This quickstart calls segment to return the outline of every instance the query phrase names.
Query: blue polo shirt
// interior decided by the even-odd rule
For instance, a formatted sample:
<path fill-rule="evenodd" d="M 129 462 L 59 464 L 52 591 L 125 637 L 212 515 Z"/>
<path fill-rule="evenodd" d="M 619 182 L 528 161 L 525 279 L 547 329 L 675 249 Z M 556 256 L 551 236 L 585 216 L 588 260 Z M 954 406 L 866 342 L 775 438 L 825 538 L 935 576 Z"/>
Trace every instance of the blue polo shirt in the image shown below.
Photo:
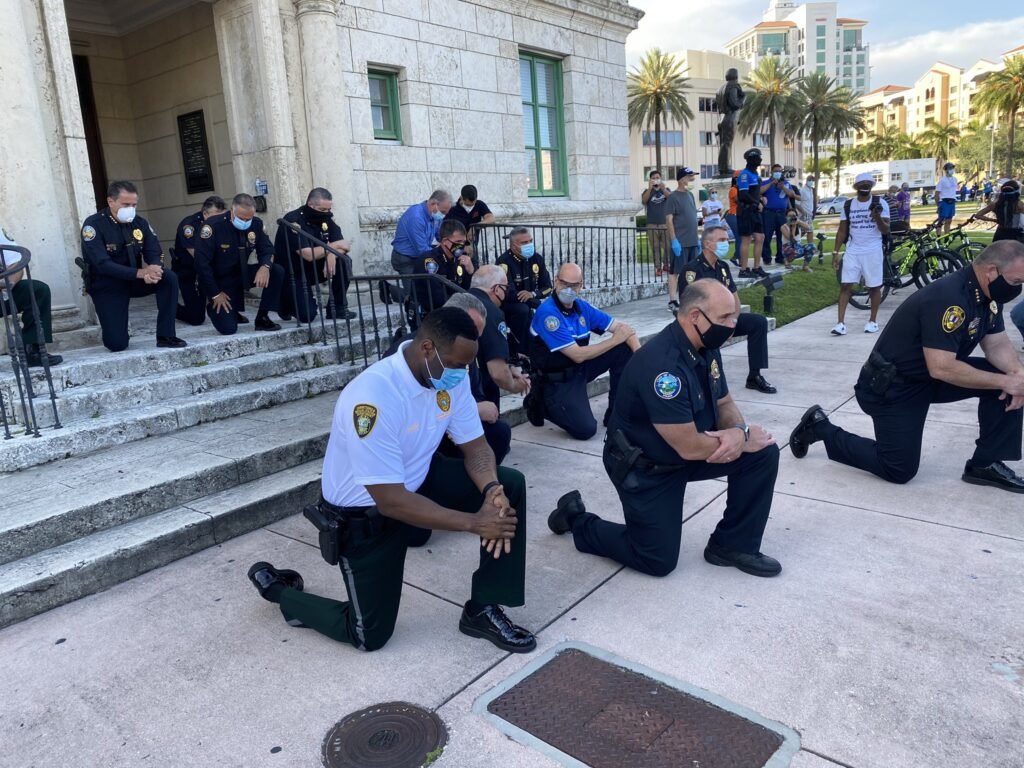
<path fill-rule="evenodd" d="M 766 209 L 783 210 L 789 207 L 789 198 L 779 189 L 773 185 L 764 192 L 765 206 Z M 787 189 L 793 189 L 788 181 L 783 180 L 784 187 Z M 767 179 L 760 183 L 767 183 L 773 179 Z"/>
<path fill-rule="evenodd" d="M 575 344 L 586 345 L 592 332 L 601 334 L 607 331 L 613 322 L 612 317 L 581 299 L 576 300 L 571 310 L 567 313 L 558 305 L 554 296 L 549 296 L 536 310 L 531 326 L 531 335 L 538 337 L 545 345 L 550 352 L 555 352 Z"/>
<path fill-rule="evenodd" d="M 391 244 L 394 250 L 401 254 L 410 258 L 417 258 L 433 248 L 433 243 L 438 230 L 438 226 L 429 213 L 426 201 L 412 206 L 405 211 L 399 220 L 396 230 L 396 235 Z"/>

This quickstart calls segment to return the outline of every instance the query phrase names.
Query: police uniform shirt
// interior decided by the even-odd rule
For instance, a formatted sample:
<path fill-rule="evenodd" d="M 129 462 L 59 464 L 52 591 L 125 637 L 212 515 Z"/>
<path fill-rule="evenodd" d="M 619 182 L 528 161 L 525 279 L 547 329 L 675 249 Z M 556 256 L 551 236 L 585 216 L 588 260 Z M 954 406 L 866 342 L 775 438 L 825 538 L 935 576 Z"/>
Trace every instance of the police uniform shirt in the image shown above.
<path fill-rule="evenodd" d="M 505 271 L 509 282 L 509 289 L 503 303 L 510 304 L 520 303 L 517 296 L 518 292 L 525 290 L 534 294 L 534 300 L 526 302 L 535 308 L 542 299 L 550 295 L 552 291 L 552 282 L 541 255 L 536 253 L 528 259 L 524 259 L 507 249 L 495 262 Z"/>
<path fill-rule="evenodd" d="M 761 184 L 761 180 L 758 174 L 754 171 L 745 168 L 739 174 L 737 178 L 736 188 L 738 192 L 746 191 L 748 199 L 755 203 L 760 201 L 761 195 L 760 188 Z M 739 203 L 743 205 L 742 198 Z"/>
<path fill-rule="evenodd" d="M 728 263 L 721 259 L 716 259 L 716 263 L 713 267 L 708 261 L 703 252 L 699 258 L 684 265 L 682 271 L 686 283 L 690 284 L 699 279 L 715 279 L 719 281 L 729 289 L 731 293 L 736 293 L 737 288 L 732 277 L 730 268 Z"/>
<path fill-rule="evenodd" d="M 175 260 L 189 264 L 193 260 L 187 249 L 195 249 L 197 240 L 204 221 L 201 211 L 192 214 L 183 219 L 178 226 L 175 238 Z"/>
<path fill-rule="evenodd" d="M 910 381 L 922 381 L 930 378 L 923 351 L 925 347 L 954 353 L 959 361 L 966 360 L 986 335 L 1003 332 L 1005 328 L 1001 305 L 985 296 L 979 285 L 973 268 L 967 267 L 930 284 L 924 288 L 913 293 L 898 307 L 878 339 L 874 350 L 887 361 L 895 364 L 898 373 Z"/>
<path fill-rule="evenodd" d="M 137 279 L 137 271 L 143 264 L 160 265 L 162 251 L 156 233 L 144 218 L 137 216 L 129 223 L 121 223 L 112 216 L 108 207 L 85 219 L 81 232 L 83 257 L 90 267 L 91 291 L 105 284 L 110 285 Z"/>
<path fill-rule="evenodd" d="M 290 261 L 292 272 L 298 280 L 299 268 L 305 268 L 307 285 L 317 283 L 314 264 L 303 259 L 296 253 L 299 249 L 316 246 L 284 226 L 279 226 L 275 235 L 274 250 L 279 263 L 284 264 L 286 260 Z M 282 217 L 286 222 L 298 224 L 302 231 L 324 244 L 343 240 L 343 234 L 338 224 L 329 216 L 320 221 L 312 221 L 301 207 L 287 213 Z"/>
<path fill-rule="evenodd" d="M 410 341 L 402 344 L 397 353 L 376 363 L 360 374 L 342 390 L 336 405 L 322 472 L 322 494 L 329 503 L 344 507 L 368 507 L 374 504 L 366 486 L 386 484 L 403 484 L 408 491 L 415 492 L 421 487 L 428 473 L 431 459 L 447 431 L 456 444 L 464 444 L 484 435 L 468 376 L 452 391 L 438 391 L 420 384 L 408 366 L 403 353 Z M 439 365 L 434 355 L 432 371 L 438 372 Z"/>
<path fill-rule="evenodd" d="M 198 241 L 195 247 L 195 266 L 203 292 L 211 298 L 223 291 L 216 279 L 222 277 L 239 277 L 243 265 L 248 263 L 249 256 L 255 251 L 260 266 L 270 266 L 274 252 L 273 247 L 264 229 L 262 219 L 254 217 L 248 230 L 239 230 L 233 226 L 230 211 L 210 218 L 200 228 Z"/>
<path fill-rule="evenodd" d="M 567 368 L 573 364 L 566 356 L 553 354 L 574 344 L 585 347 L 589 344 L 591 332 L 602 334 L 610 329 L 615 322 L 612 317 L 581 299 L 576 299 L 571 308 L 567 310 L 560 305 L 554 296 L 550 296 L 536 310 L 530 329 L 531 335 L 539 339 L 551 354 L 543 367 L 547 370 L 557 370 Z"/>
<path fill-rule="evenodd" d="M 438 246 L 415 260 L 413 274 L 421 274 L 438 275 L 468 290 L 470 286 L 472 275 L 464 269 L 456 258 L 448 258 L 440 246 Z M 424 311 L 443 306 L 449 294 L 449 290 L 441 281 L 423 279 L 414 282 L 417 300 Z"/>
<path fill-rule="evenodd" d="M 719 352 L 695 349 L 678 322 L 672 322 L 654 338 L 635 352 L 623 371 L 609 430 L 622 429 L 631 443 L 639 447 L 647 458 L 658 464 L 680 464 L 684 460 L 658 433 L 653 424 L 694 424 L 697 431 L 702 433 L 715 428 L 718 419 L 717 402 L 729 393 Z"/>
<path fill-rule="evenodd" d="M 502 311 L 494 304 L 485 292 L 477 288 L 472 288 L 469 292 L 481 300 L 486 310 L 485 327 L 479 339 L 477 358 L 480 363 L 480 377 L 481 389 L 488 400 L 496 401 L 500 396 L 500 390 L 491 378 L 487 369 L 487 361 L 500 360 L 507 363 L 511 357 L 507 338 L 508 330 Z"/>
<path fill-rule="evenodd" d="M 492 213 L 488 206 L 482 200 L 477 200 L 474 204 L 471 210 L 467 212 L 460 202 L 454 203 L 445 216 L 445 220 L 456 220 L 463 224 L 470 236 L 475 238 L 475 233 L 470 233 L 471 227 L 482 224 L 483 217 Z"/>

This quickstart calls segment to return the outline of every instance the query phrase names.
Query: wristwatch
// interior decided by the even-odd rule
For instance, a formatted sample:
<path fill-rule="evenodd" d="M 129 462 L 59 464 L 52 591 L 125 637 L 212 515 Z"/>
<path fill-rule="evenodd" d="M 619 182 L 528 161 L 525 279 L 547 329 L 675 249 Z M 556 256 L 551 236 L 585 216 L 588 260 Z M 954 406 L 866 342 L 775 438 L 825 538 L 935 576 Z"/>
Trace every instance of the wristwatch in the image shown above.
<path fill-rule="evenodd" d="M 740 423 L 732 426 L 735 428 L 740 429 L 744 435 L 744 440 L 746 443 L 749 439 L 750 434 L 750 430 L 749 426 L 745 423 Z"/>

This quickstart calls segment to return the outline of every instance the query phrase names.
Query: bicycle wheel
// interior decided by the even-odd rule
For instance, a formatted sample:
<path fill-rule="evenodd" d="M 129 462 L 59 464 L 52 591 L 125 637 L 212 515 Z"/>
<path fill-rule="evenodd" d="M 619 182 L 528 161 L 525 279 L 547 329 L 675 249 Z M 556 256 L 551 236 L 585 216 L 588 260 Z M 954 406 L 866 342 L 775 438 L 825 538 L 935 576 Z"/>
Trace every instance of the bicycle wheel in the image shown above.
<path fill-rule="evenodd" d="M 934 281 L 963 268 L 966 264 L 954 252 L 942 250 L 929 250 L 922 254 L 914 263 L 912 270 L 914 283 L 918 288 L 922 288 Z"/>
<path fill-rule="evenodd" d="M 862 279 L 854 285 L 851 291 L 849 302 L 851 306 L 861 310 L 870 310 L 870 294 Z M 895 280 L 891 265 L 886 259 L 883 263 L 883 283 L 881 287 L 881 301 L 885 300 L 891 289 L 892 284 Z M 839 268 L 836 273 L 838 282 L 842 286 L 842 260 L 840 260 Z"/>
<path fill-rule="evenodd" d="M 965 243 L 956 248 L 955 252 L 960 259 L 966 263 L 972 263 L 977 256 L 986 248 L 983 244 L 971 242 L 972 243 Z"/>

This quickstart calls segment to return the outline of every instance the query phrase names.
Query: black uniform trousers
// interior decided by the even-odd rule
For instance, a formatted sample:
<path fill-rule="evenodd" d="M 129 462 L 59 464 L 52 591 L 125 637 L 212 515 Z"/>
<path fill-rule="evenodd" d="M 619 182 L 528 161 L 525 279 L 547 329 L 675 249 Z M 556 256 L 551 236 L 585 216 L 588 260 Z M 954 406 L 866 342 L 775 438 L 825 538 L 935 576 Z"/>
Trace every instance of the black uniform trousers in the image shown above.
<path fill-rule="evenodd" d="M 533 312 L 528 304 L 520 302 L 507 302 L 502 307 L 506 323 L 511 333 L 514 338 L 509 338 L 510 354 L 516 354 L 529 355 L 530 333 L 530 328 Z"/>
<path fill-rule="evenodd" d="M 772 242 L 773 238 L 777 240 L 776 255 L 776 262 L 780 264 L 784 263 L 784 258 L 782 252 L 782 238 L 781 227 L 786 221 L 788 208 L 777 209 L 766 208 L 761 212 L 763 230 L 765 234 L 761 256 L 765 263 L 772 263 Z"/>
<path fill-rule="evenodd" d="M 747 336 L 747 351 L 749 371 L 748 376 L 757 376 L 762 369 L 768 367 L 768 346 L 767 342 L 768 330 L 767 317 L 751 312 L 744 312 L 739 315 L 733 337 Z"/>
<path fill-rule="evenodd" d="M 244 311 L 244 290 L 236 275 L 226 277 L 215 277 L 221 290 L 227 293 L 230 299 L 232 310 L 219 312 L 214 309 L 212 303 L 208 302 L 207 311 L 213 325 L 222 335 L 232 335 L 237 332 L 238 324 L 237 313 Z M 262 313 L 273 311 L 277 311 L 284 282 L 284 268 L 277 264 L 271 264 L 268 286 L 263 289 L 258 311 Z M 247 277 L 246 287 L 253 287 L 256 273 L 260 266 L 256 264 L 246 265 Z"/>
<path fill-rule="evenodd" d="M 849 433 L 834 425 L 822 425 L 817 428 L 831 460 L 870 472 L 887 481 L 900 484 L 908 482 L 916 475 L 919 468 L 924 425 L 930 404 L 955 402 L 978 397 L 979 436 L 971 463 L 977 466 L 987 466 L 998 461 L 1019 461 L 1022 455 L 1022 427 L 1024 423 L 1024 410 L 1006 412 L 1006 400 L 999 400 L 1000 391 L 981 389 L 967 389 L 932 379 L 924 382 L 894 385 L 882 396 L 875 395 L 865 386 L 863 375 L 855 390 L 859 406 L 873 419 L 876 439 L 872 440 Z M 1001 372 L 982 358 L 969 358 L 966 362 L 979 370 L 997 373 Z"/>
<path fill-rule="evenodd" d="M 511 426 L 500 418 L 493 423 L 481 422 L 485 439 L 495 456 L 496 462 L 499 466 L 510 451 L 511 437 Z M 438 449 L 444 456 L 461 460 L 463 455 L 460 448 L 446 436 L 442 441 Z"/>
<path fill-rule="evenodd" d="M 405 556 L 412 537 L 418 545 L 426 539 L 417 535 L 421 529 L 386 518 L 384 529 L 379 535 L 343 549 L 339 563 L 349 600 L 343 602 L 288 588 L 281 593 L 281 612 L 289 623 L 300 623 L 338 641 L 349 643 L 361 650 L 370 651 L 382 648 L 394 632 L 401 597 Z M 512 506 L 517 512 L 517 530 L 509 552 L 496 559 L 481 546 L 478 570 L 473 574 L 471 596 L 478 603 L 520 607 L 525 602 L 526 508 L 526 486 L 524 476 L 515 470 L 499 466 L 498 477 Z M 425 482 L 417 492 L 440 505 L 469 513 L 477 513 L 484 499 L 466 472 L 463 461 L 435 455 Z"/>
<path fill-rule="evenodd" d="M 655 576 L 666 576 L 675 569 L 679 555 L 685 490 L 688 482 L 728 477 L 727 503 L 723 517 L 709 539 L 710 543 L 725 550 L 753 554 L 759 552 L 763 534 L 770 512 L 778 469 L 779 449 L 775 444 L 754 453 L 745 453 L 734 462 L 719 464 L 697 461 L 686 462 L 678 471 L 653 474 L 633 469 L 616 488 L 623 507 L 625 524 L 606 521 L 591 513 L 584 513 L 574 519 L 572 531 L 576 548 L 581 552 L 604 556 L 643 573 Z M 607 444 L 603 455 L 606 469 L 611 475 L 616 460 L 610 456 Z"/>
<path fill-rule="evenodd" d="M 42 341 L 46 343 L 52 342 L 51 292 L 48 284 L 36 280 L 22 279 L 11 287 L 9 301 L 13 301 L 13 308 L 8 305 L 8 301 L 0 301 L 0 317 L 9 314 L 21 313 L 22 334 L 23 344 L 38 344 Z M 39 324 L 37 324 L 32 308 L 32 300 L 33 294 L 39 314 Z"/>
<path fill-rule="evenodd" d="M 98 285 L 91 286 L 89 292 L 93 299 L 97 317 L 101 326 L 103 345 L 111 351 L 121 351 L 127 348 L 129 343 L 128 324 L 130 299 L 155 294 L 158 308 L 157 337 L 175 337 L 175 320 L 179 289 L 178 279 L 174 272 L 164 268 L 162 280 L 155 284 L 148 284 L 139 278 L 129 281 L 105 280 Z"/>
<path fill-rule="evenodd" d="M 194 269 L 184 266 L 179 266 L 175 271 L 178 278 L 180 295 L 183 303 L 177 306 L 176 316 L 179 321 L 195 326 L 201 325 L 205 322 L 207 298 L 200 287 L 197 274 Z"/>
<path fill-rule="evenodd" d="M 590 406 L 586 385 L 607 371 L 610 375 L 609 402 L 608 408 L 610 413 L 615 401 L 619 382 L 623 369 L 632 356 L 632 351 L 623 343 L 594 358 L 575 366 L 563 374 L 545 374 L 542 390 L 545 418 L 566 431 L 573 439 L 588 440 L 597 433 L 597 423 Z"/>
<path fill-rule="evenodd" d="M 295 279 L 294 292 L 291 285 L 285 287 L 281 294 L 280 305 L 280 313 L 297 316 L 300 322 L 307 323 L 316 318 L 318 313 L 319 285 L 327 282 L 323 260 L 318 260 L 316 264 L 318 282 L 310 280 L 311 276 L 307 272 L 290 275 L 288 280 Z M 336 266 L 335 274 L 330 280 L 330 287 L 336 313 L 340 314 L 347 310 L 347 293 L 349 285 L 348 275 L 352 272 L 350 264 L 346 268 L 339 262 Z"/>

